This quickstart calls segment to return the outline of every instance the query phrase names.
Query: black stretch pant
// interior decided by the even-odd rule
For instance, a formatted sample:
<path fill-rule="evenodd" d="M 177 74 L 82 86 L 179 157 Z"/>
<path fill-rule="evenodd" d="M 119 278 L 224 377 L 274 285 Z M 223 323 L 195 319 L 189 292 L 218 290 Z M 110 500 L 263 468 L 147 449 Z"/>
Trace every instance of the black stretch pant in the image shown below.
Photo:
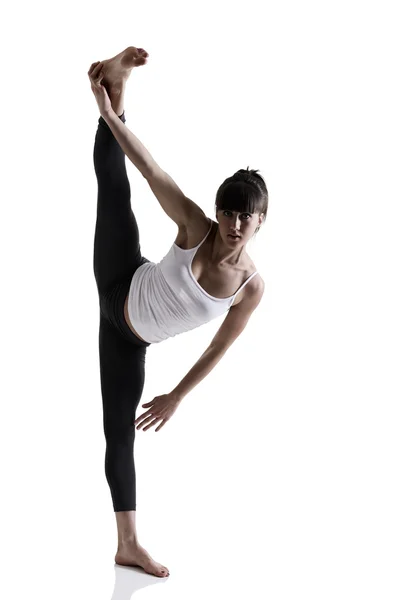
<path fill-rule="evenodd" d="M 130 189 L 125 162 L 125 155 L 104 119 L 100 116 L 94 144 L 94 164 L 98 185 L 97 215 L 94 244 L 94 271 L 99 297 L 100 314 L 99 343 L 100 373 L 103 410 L 103 425 L 106 442 L 105 473 L 110 488 L 114 511 L 136 510 L 136 491 L 133 449 L 135 434 L 135 412 L 142 394 L 145 378 L 145 359 L 147 348 L 150 344 L 139 339 L 129 328 L 124 318 L 123 307 L 133 274 L 138 267 L 148 260 L 141 255 L 137 222 L 131 208 Z M 125 123 L 125 113 L 119 117 Z"/>

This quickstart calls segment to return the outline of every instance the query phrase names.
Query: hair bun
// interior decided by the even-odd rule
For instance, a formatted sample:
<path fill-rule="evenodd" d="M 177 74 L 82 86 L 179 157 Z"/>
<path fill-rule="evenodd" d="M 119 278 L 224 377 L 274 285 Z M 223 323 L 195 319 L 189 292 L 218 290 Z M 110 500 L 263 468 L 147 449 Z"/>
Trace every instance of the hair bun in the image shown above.
<path fill-rule="evenodd" d="M 255 183 L 256 182 L 261 185 L 264 191 L 266 191 L 266 184 L 263 178 L 259 173 L 259 170 L 251 169 L 250 170 L 248 165 L 247 169 L 241 169 L 237 171 L 234 175 L 235 179 L 243 180 L 247 182 Z"/>

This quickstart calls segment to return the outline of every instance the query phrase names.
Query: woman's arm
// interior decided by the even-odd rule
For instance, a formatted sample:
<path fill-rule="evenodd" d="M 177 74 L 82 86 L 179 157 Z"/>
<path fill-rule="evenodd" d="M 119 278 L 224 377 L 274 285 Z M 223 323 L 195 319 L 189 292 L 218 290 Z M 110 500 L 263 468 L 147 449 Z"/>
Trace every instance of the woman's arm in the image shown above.
<path fill-rule="evenodd" d="M 126 155 L 138 169 L 147 181 L 150 187 L 166 214 L 177 224 L 179 228 L 189 227 L 191 222 L 196 222 L 200 219 L 205 217 L 204 211 L 193 201 L 186 197 L 182 191 L 172 178 L 157 163 L 145 147 L 140 141 L 119 118 L 113 110 L 103 113 L 103 117 L 109 126 L 115 138 Z"/>
<path fill-rule="evenodd" d="M 225 352 L 222 348 L 210 345 L 199 359 L 179 384 L 171 393 L 181 400 L 201 381 L 206 377 L 221 359 Z"/>
<path fill-rule="evenodd" d="M 155 160 L 138 138 L 132 133 L 120 119 L 112 109 L 102 115 L 104 119 L 110 128 L 115 138 L 126 155 L 137 168 L 146 179 L 158 166 Z"/>
<path fill-rule="evenodd" d="M 221 359 L 228 349 L 244 330 L 249 320 L 251 315 L 260 302 L 262 298 L 265 286 L 264 282 L 260 276 L 252 279 L 249 283 L 244 297 L 238 304 L 231 307 L 227 316 L 207 349 L 179 384 L 171 393 L 180 399 L 187 395 L 198 383 L 206 377 Z"/>

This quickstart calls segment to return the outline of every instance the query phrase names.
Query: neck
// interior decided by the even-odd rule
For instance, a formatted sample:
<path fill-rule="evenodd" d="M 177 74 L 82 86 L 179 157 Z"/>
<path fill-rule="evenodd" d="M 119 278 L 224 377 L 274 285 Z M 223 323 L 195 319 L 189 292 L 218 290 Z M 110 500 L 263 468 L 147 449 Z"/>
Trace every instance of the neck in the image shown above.
<path fill-rule="evenodd" d="M 211 258 L 210 259 L 212 264 L 218 266 L 234 266 L 240 263 L 245 255 L 245 245 L 240 246 L 240 248 L 232 248 L 227 246 L 223 241 L 220 235 L 219 226 L 212 242 Z"/>

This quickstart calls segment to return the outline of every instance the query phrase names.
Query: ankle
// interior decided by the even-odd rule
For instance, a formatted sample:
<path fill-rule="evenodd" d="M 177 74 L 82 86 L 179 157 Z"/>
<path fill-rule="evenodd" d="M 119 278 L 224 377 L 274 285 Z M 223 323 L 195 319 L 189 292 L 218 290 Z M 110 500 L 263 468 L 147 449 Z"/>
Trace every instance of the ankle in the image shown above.
<path fill-rule="evenodd" d="M 136 536 L 132 536 L 130 537 L 122 538 L 118 538 L 118 550 L 121 550 L 125 548 L 132 548 L 132 547 L 136 548 L 140 547 Z"/>
<path fill-rule="evenodd" d="M 119 117 L 121 117 L 124 112 L 124 103 L 120 101 L 117 99 L 111 99 L 111 103 L 112 109 L 117 115 Z"/>
<path fill-rule="evenodd" d="M 128 546 L 129 545 L 131 546 L 137 544 L 136 517 L 136 510 L 131 510 L 129 511 L 119 511 L 115 512 L 115 515 L 117 523 L 117 529 L 118 547 Z"/>
<path fill-rule="evenodd" d="M 110 89 L 109 94 L 110 99 L 112 108 L 117 115 L 121 115 L 124 111 L 124 105 L 125 85 L 119 86 L 114 86 Z"/>

